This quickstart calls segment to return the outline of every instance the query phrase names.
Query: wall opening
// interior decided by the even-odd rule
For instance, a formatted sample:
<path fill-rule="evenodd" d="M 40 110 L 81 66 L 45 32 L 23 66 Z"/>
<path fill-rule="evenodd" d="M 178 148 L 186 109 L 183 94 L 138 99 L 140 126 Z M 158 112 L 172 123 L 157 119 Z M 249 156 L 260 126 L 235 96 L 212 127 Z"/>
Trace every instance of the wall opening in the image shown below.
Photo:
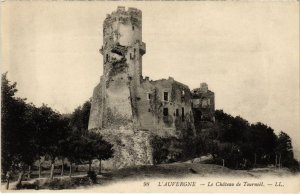
<path fill-rule="evenodd" d="M 133 55 L 134 59 L 136 55 L 136 49 L 134 47 L 134 57 Z"/>
<path fill-rule="evenodd" d="M 147 93 L 147 100 L 150 100 L 151 98 L 151 94 L 149 93 Z"/>
<path fill-rule="evenodd" d="M 164 91 L 163 96 L 164 101 L 168 101 L 169 99 L 168 100 L 169 95 L 168 97 L 168 92 L 165 92 Z"/>
<path fill-rule="evenodd" d="M 176 117 L 179 116 L 179 111 L 180 110 L 176 109 L 176 114 L 175 112 Z"/>
<path fill-rule="evenodd" d="M 168 116 L 168 108 L 163 108 L 163 116 Z"/>
<path fill-rule="evenodd" d="M 184 111 L 184 107 L 182 107 L 182 114 L 181 112 L 182 121 L 184 121 L 185 112 Z"/>

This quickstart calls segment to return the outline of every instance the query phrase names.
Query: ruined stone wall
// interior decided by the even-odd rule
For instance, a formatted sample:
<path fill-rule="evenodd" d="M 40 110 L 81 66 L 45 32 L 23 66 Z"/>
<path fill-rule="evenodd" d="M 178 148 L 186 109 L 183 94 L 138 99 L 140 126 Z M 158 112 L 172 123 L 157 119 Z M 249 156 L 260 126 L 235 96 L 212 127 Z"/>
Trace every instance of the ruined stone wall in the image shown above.
<path fill-rule="evenodd" d="M 109 127 L 115 124 L 112 120 L 118 117 L 118 118 L 122 118 L 122 121 L 126 122 L 126 119 L 129 123 L 132 119 L 132 110 L 130 98 L 130 90 L 128 86 L 127 79 L 127 74 L 128 73 L 124 72 L 123 73 L 119 73 L 116 75 L 110 77 L 110 80 L 107 85 L 108 85 L 106 89 L 106 108 L 104 114 L 105 112 L 104 126 L 102 127 Z"/>
<path fill-rule="evenodd" d="M 138 98 L 137 105 L 138 113 L 138 118 L 140 125 L 140 129 L 144 129 L 151 130 L 155 128 L 156 118 L 154 112 L 153 107 L 151 107 L 151 102 L 154 96 L 153 95 L 155 91 L 155 87 L 148 81 L 150 80 L 143 80 L 139 88 L 138 89 Z"/>
<path fill-rule="evenodd" d="M 129 125 L 125 125 L 118 128 L 112 128 L 108 129 L 98 130 L 98 133 L 102 135 L 105 140 L 113 144 L 114 154 L 113 158 L 102 162 L 103 168 L 106 169 L 116 169 L 130 166 L 143 165 L 152 165 L 153 163 L 152 152 L 152 148 L 150 144 L 151 138 L 151 133 L 148 131 L 139 130 L 135 130 L 133 126 L 130 123 Z"/>
<path fill-rule="evenodd" d="M 215 105 L 214 93 L 208 90 L 207 92 L 203 93 L 194 94 L 193 97 L 192 104 L 193 102 L 193 108 L 201 112 L 200 118 L 197 118 L 197 119 L 210 121 L 214 121 L 214 117 Z"/>
<path fill-rule="evenodd" d="M 208 129 L 212 128 L 213 124 L 215 120 L 214 114 L 215 110 L 215 96 L 213 91 L 208 90 L 208 85 L 205 83 L 201 83 L 201 84 L 200 88 L 197 88 L 192 91 L 193 100 L 192 101 L 193 111 L 195 123 L 195 126 L 198 132 Z"/>
<path fill-rule="evenodd" d="M 163 137 L 167 137 L 174 136 L 179 137 L 183 131 L 189 129 L 194 131 L 193 119 L 193 115 L 191 105 L 191 96 L 190 91 L 188 87 L 176 81 L 172 78 L 155 81 L 149 81 L 149 79 L 144 79 L 142 83 L 138 93 L 139 97 L 138 105 L 139 115 L 138 119 L 139 119 L 142 129 L 147 129 L 152 131 L 153 133 Z M 164 92 L 168 92 L 168 100 L 164 99 Z"/>
<path fill-rule="evenodd" d="M 98 128 L 102 128 L 103 118 L 103 113 L 105 106 L 105 82 L 103 78 L 103 76 L 101 76 L 100 83 L 94 88 L 91 106 L 90 115 L 89 120 L 88 129 Z"/>

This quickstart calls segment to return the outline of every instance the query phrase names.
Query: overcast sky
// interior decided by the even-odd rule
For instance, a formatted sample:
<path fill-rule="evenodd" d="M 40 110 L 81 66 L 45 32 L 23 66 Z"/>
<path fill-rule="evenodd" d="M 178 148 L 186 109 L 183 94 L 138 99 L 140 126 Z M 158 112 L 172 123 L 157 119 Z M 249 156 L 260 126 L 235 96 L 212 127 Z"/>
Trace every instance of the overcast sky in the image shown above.
<path fill-rule="evenodd" d="M 143 75 L 155 80 L 172 76 L 177 80 L 187 85 L 192 89 L 199 86 L 201 82 L 207 82 L 210 89 L 215 92 L 217 109 L 222 109 L 226 112 L 235 116 L 239 115 L 253 123 L 260 121 L 274 128 L 276 132 L 282 130 L 287 132 L 293 139 L 295 147 L 300 148 L 299 95 L 299 1 L 281 2 L 169 2 L 99 2 L 93 1 L 87 2 L 49 2 L 2 2 L 1 19 L 3 64 L 1 72 L 8 71 L 9 79 L 17 82 L 18 96 L 24 97 L 38 106 L 45 103 L 62 113 L 69 113 L 92 96 L 93 89 L 99 81 L 102 70 L 102 56 L 98 51 L 102 44 L 102 24 L 106 14 L 111 13 L 120 5 L 141 9 L 143 13 L 143 40 L 146 44 L 147 50 L 143 58 Z"/>

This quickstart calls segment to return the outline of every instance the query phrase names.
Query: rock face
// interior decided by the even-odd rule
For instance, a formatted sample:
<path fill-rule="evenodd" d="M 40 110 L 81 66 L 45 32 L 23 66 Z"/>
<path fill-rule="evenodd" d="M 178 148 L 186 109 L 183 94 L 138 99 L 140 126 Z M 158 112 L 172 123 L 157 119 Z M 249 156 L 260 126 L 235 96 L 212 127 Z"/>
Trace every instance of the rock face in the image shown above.
<path fill-rule="evenodd" d="M 140 10 L 133 8 L 118 7 L 117 10 L 107 15 L 103 25 L 103 45 L 100 51 L 103 56 L 103 74 L 100 79 L 100 83 L 94 89 L 88 128 L 97 132 L 103 136 L 108 142 L 113 143 L 115 152 L 113 159 L 103 162 L 103 168 L 120 168 L 128 166 L 153 164 L 152 149 L 150 142 L 153 136 L 180 138 L 187 130 L 196 135 L 192 100 L 195 94 L 190 91 L 189 87 L 170 78 L 153 81 L 147 77 L 143 78 L 142 73 L 142 57 L 146 52 L 146 45 L 142 41 L 142 13 Z"/>
<path fill-rule="evenodd" d="M 152 149 L 150 143 L 151 135 L 149 131 L 133 130 L 133 125 L 126 125 L 128 126 L 123 126 L 118 129 L 105 129 L 97 131 L 103 136 L 105 140 L 113 144 L 113 148 L 115 152 L 113 158 L 109 160 L 101 162 L 105 169 L 116 169 L 131 166 L 150 164 L 153 164 Z"/>

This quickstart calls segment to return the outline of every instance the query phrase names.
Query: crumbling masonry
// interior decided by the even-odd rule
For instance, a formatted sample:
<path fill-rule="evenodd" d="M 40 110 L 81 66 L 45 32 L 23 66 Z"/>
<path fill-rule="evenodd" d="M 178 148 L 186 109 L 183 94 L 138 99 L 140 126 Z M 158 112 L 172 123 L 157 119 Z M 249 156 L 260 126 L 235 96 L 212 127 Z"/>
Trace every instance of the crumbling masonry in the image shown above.
<path fill-rule="evenodd" d="M 142 77 L 142 57 L 146 52 L 146 46 L 142 39 L 142 12 L 134 8 L 130 8 L 118 7 L 118 9 L 112 13 L 107 15 L 103 25 L 103 45 L 100 51 L 103 56 L 103 74 L 100 79 L 100 83 L 94 89 L 88 129 L 99 133 L 108 141 L 114 145 L 115 154 L 113 158 L 108 161 L 103 162 L 104 168 L 120 168 L 128 166 L 153 164 L 152 151 L 150 143 L 152 135 L 164 137 L 181 137 L 183 132 L 190 131 L 190 134 L 196 135 L 200 128 L 205 128 L 205 123 L 210 123 L 214 122 L 214 93 L 209 91 L 206 83 L 202 83 L 200 88 L 190 91 L 189 87 L 176 81 L 171 77 L 164 79 L 153 81 L 146 77 Z"/>

